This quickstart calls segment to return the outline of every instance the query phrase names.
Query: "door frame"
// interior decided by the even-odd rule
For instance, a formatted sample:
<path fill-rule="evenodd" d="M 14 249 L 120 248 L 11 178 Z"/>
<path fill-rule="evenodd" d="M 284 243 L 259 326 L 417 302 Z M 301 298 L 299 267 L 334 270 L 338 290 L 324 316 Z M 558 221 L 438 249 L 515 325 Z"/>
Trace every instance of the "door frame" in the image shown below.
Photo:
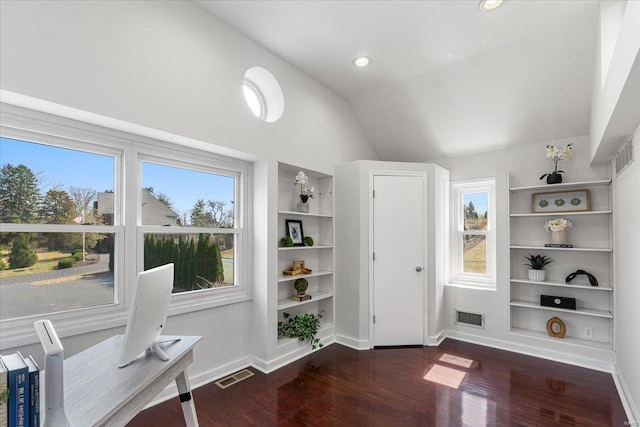
<path fill-rule="evenodd" d="M 374 224 L 373 220 L 374 210 L 374 200 L 373 193 L 375 176 L 402 176 L 419 177 L 423 179 L 423 184 L 424 192 L 423 196 L 424 228 L 423 233 L 424 245 L 422 265 L 424 269 L 423 280 L 423 338 L 422 346 L 427 345 L 428 341 L 428 286 L 429 268 L 428 257 L 428 221 L 429 217 L 427 208 L 428 206 L 428 171 L 406 170 L 386 170 L 369 170 L 368 197 L 368 214 L 369 232 L 367 252 L 368 270 L 369 316 L 368 315 L 369 329 L 369 348 L 373 349 L 375 345 L 375 330 L 373 321 L 374 303 L 374 271 L 373 258 Z"/>

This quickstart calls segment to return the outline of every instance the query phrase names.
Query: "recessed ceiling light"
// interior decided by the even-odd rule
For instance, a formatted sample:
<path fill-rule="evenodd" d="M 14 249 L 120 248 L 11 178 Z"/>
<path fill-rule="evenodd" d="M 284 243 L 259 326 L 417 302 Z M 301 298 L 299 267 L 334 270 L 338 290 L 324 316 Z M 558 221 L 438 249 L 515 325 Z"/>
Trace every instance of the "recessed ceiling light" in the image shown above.
<path fill-rule="evenodd" d="M 354 58 L 352 62 L 354 66 L 361 68 L 364 67 L 368 66 L 372 61 L 370 57 L 364 56 L 359 56 L 355 58 Z"/>
<path fill-rule="evenodd" d="M 497 8 L 501 5 L 503 4 L 504 0 L 481 0 L 479 6 L 480 10 L 483 11 L 489 11 L 493 10 Z"/>

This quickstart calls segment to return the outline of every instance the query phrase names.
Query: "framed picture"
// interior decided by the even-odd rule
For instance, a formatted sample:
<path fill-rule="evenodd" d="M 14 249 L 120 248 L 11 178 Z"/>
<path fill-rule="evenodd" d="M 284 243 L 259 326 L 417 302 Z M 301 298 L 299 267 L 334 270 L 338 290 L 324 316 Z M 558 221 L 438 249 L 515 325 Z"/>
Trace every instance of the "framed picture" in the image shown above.
<path fill-rule="evenodd" d="M 286 220 L 286 227 L 287 235 L 291 238 L 293 242 L 293 246 L 304 246 L 303 240 L 304 238 L 302 223 L 302 221 L 298 220 Z"/>
<path fill-rule="evenodd" d="M 589 189 L 582 189 L 580 190 L 560 191 L 552 192 L 532 193 L 532 213 L 552 213 L 590 211 L 589 198 Z"/>

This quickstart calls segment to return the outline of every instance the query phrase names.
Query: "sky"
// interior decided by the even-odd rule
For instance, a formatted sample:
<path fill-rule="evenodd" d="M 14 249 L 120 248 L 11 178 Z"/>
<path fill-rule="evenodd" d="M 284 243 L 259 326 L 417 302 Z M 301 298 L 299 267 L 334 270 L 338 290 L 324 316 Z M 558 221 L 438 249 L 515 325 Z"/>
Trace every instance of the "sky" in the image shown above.
<path fill-rule="evenodd" d="M 11 164 L 15 166 L 23 164 L 41 177 L 40 191 L 44 193 L 55 185 L 67 190 L 69 186 L 88 188 L 101 192 L 114 189 L 114 157 L 61 148 L 6 138 L 0 138 L 0 165 Z M 153 187 L 156 193 L 160 192 L 168 196 L 178 214 L 187 213 L 198 199 L 224 201 L 227 209 L 233 208 L 233 178 L 146 162 L 143 162 L 143 178 L 142 187 Z"/>
<path fill-rule="evenodd" d="M 469 202 L 473 202 L 475 210 L 479 215 L 483 215 L 487 211 L 488 201 L 486 192 L 481 192 L 477 193 L 464 193 L 464 202 L 465 206 L 469 206 Z"/>

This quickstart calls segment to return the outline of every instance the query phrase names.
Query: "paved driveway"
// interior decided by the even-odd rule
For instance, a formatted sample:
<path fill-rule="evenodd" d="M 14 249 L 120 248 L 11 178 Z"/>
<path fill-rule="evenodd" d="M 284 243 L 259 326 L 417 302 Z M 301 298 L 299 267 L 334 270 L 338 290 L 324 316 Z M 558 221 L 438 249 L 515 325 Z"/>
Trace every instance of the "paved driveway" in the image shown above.
<path fill-rule="evenodd" d="M 55 311 L 62 311 L 84 307 L 108 304 L 113 302 L 114 285 L 113 274 L 108 268 L 109 254 L 102 254 L 98 263 L 84 266 L 52 271 L 0 280 L 0 318 L 5 319 L 22 317 Z"/>

